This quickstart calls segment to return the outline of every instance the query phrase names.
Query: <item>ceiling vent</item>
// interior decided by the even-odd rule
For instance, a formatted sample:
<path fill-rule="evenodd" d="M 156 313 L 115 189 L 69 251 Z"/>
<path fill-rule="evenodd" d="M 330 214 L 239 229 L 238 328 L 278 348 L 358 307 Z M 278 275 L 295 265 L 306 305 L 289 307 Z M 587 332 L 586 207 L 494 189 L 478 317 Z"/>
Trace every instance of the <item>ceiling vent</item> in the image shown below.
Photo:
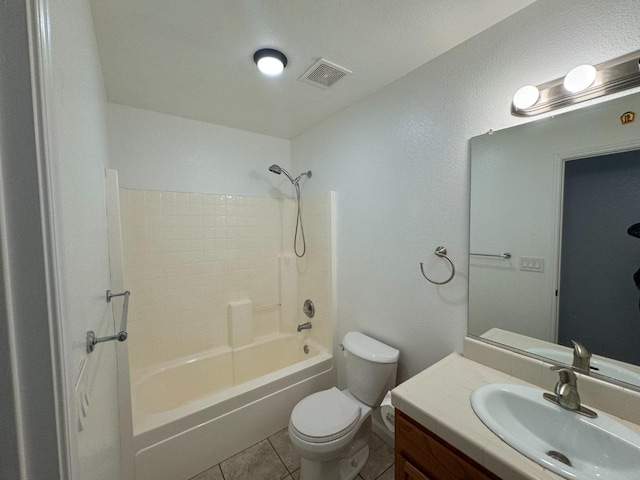
<path fill-rule="evenodd" d="M 327 89 L 333 85 L 342 78 L 351 73 L 351 71 L 326 60 L 321 58 L 308 70 L 300 78 L 301 81 L 323 89 Z"/>

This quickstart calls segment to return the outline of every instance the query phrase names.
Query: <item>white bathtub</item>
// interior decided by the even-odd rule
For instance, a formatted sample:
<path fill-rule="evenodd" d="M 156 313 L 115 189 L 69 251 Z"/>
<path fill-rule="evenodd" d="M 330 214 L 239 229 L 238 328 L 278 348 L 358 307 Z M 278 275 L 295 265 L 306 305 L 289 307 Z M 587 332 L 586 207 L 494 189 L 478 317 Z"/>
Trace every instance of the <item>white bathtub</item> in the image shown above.
<path fill-rule="evenodd" d="M 137 480 L 186 480 L 281 429 L 286 427 L 291 409 L 302 398 L 311 393 L 334 385 L 336 379 L 331 356 L 310 343 L 304 334 L 278 334 L 240 348 L 221 348 L 145 372 L 134 379 L 132 389 L 135 463 Z M 310 353 L 303 352 L 306 344 Z"/>

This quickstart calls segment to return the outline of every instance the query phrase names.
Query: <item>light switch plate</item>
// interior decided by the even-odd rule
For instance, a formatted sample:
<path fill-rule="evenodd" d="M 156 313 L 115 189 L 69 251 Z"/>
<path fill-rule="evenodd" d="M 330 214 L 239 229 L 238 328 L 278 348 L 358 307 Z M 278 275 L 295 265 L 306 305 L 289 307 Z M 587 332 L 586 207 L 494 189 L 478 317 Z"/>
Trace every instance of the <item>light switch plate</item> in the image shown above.
<path fill-rule="evenodd" d="M 536 257 L 520 257 L 519 260 L 520 270 L 525 271 L 540 272 L 544 272 L 544 259 Z"/>

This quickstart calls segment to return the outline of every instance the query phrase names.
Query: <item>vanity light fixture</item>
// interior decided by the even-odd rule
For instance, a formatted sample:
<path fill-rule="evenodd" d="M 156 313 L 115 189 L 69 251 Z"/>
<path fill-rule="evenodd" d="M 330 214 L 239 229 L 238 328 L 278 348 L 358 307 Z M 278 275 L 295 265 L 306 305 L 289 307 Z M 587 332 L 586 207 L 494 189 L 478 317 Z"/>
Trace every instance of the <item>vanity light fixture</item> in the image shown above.
<path fill-rule="evenodd" d="M 594 66 L 590 65 L 581 65 L 573 69 L 564 77 L 536 86 L 530 85 L 520 88 L 513 97 L 511 108 L 512 115 L 523 117 L 533 116 L 603 96 L 640 86 L 640 51 L 636 51 Z"/>
<path fill-rule="evenodd" d="M 287 57 L 281 52 L 274 49 L 266 48 L 258 50 L 254 54 L 253 59 L 261 73 L 268 76 L 277 76 L 282 73 L 287 64 Z"/>

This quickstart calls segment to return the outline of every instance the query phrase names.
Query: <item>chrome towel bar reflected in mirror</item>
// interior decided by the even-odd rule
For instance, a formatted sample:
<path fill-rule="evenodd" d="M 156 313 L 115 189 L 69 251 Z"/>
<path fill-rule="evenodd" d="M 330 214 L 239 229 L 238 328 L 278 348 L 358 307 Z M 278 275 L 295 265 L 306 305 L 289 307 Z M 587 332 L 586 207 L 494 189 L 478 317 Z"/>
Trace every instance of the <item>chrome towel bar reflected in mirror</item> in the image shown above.
<path fill-rule="evenodd" d="M 470 253 L 470 256 L 491 257 L 507 259 L 509 259 L 513 256 L 508 252 L 506 252 L 502 254 L 488 254 L 474 253 Z"/>

